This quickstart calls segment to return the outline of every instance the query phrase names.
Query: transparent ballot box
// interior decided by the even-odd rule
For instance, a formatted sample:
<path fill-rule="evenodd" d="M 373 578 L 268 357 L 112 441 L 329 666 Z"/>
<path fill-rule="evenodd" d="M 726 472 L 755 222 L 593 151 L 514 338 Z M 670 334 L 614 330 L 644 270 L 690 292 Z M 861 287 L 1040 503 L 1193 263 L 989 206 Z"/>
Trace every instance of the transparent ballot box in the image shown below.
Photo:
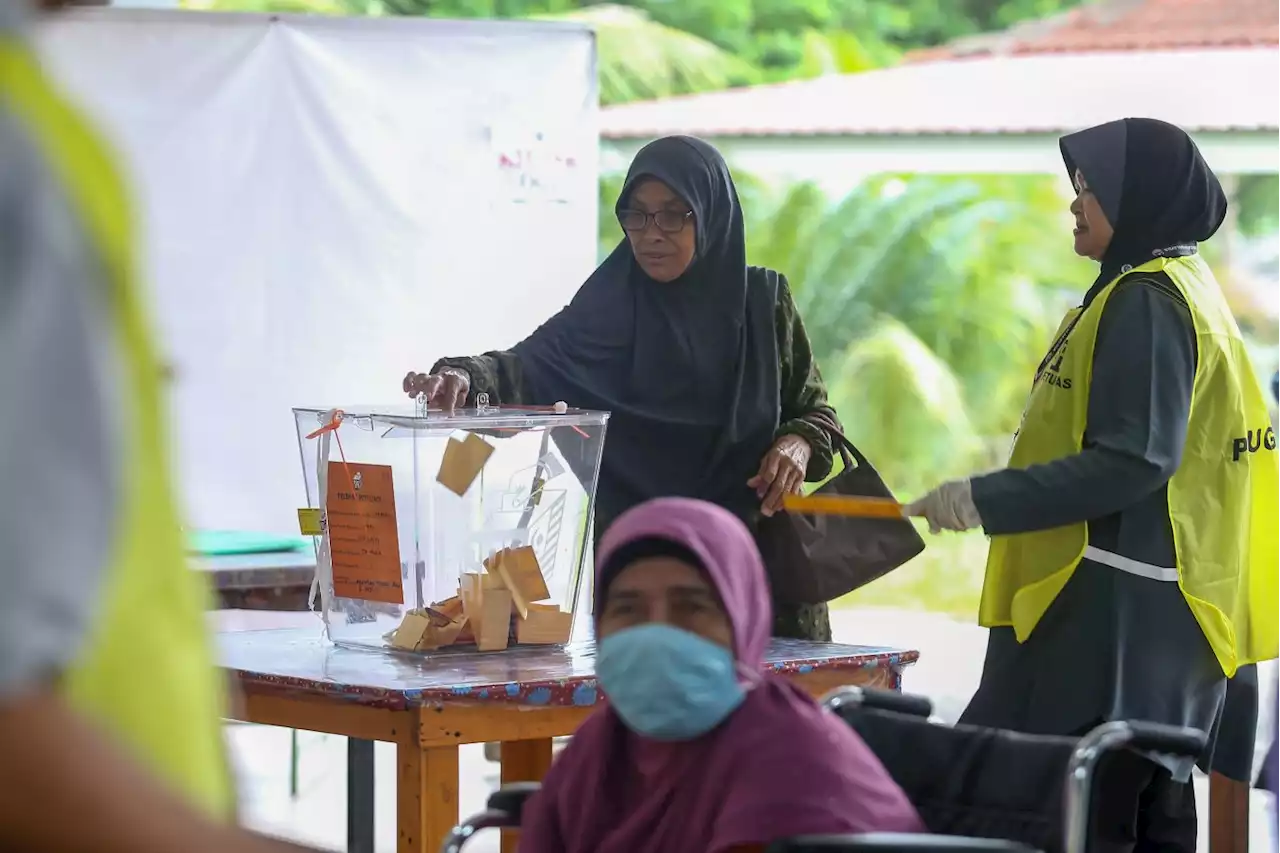
<path fill-rule="evenodd" d="M 334 409 L 294 408 L 309 508 L 298 513 L 305 532 L 316 536 L 318 595 L 315 607 L 322 612 L 329 638 L 337 644 L 431 654 L 462 650 L 496 651 L 517 645 L 554 645 L 569 642 L 581 581 L 608 413 L 563 408 L 493 407 L 481 404 L 449 415 L 420 406 Z"/>

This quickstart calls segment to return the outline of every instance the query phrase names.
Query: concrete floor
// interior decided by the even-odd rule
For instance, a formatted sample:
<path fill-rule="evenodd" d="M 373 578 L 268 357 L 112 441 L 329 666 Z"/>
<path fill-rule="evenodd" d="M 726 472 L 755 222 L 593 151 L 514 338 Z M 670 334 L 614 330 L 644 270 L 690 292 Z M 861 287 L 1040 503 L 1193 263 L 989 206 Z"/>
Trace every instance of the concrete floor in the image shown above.
<path fill-rule="evenodd" d="M 229 737 L 240 774 L 244 818 L 251 827 L 330 850 L 343 850 L 345 842 L 345 739 L 300 731 L 299 796 L 295 799 L 289 795 L 289 732 L 283 729 L 244 725 L 229 726 Z M 837 642 L 913 647 L 921 650 L 921 661 L 904 676 L 904 689 L 933 697 L 938 715 L 954 721 L 977 686 L 985 644 L 984 630 L 933 614 L 874 610 L 845 610 L 832 613 L 833 629 Z M 395 779 L 394 746 L 380 743 L 377 748 L 376 836 L 378 853 L 394 853 L 396 838 L 394 793 Z M 481 745 L 462 747 L 460 759 L 460 810 L 464 815 L 480 810 L 488 793 L 498 785 L 497 765 L 485 761 Z M 1251 816 L 1251 851 L 1276 850 L 1276 846 L 1268 837 L 1268 796 L 1255 792 Z M 497 833 L 479 835 L 468 847 L 469 853 L 498 853 Z M 1197 796 L 1201 816 L 1207 815 L 1207 785 L 1198 779 Z M 1207 851 L 1207 822 L 1202 819 L 1200 850 Z M 1274 668 L 1262 695 L 1274 697 Z"/>

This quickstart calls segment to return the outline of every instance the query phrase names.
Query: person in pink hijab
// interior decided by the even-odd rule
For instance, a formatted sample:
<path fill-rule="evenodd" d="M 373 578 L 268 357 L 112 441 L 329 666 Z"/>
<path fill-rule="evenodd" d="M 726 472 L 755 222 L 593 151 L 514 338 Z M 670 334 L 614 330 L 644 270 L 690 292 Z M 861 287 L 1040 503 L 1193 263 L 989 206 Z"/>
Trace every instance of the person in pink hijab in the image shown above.
<path fill-rule="evenodd" d="M 582 725 L 550 769 L 541 789 L 523 809 L 520 853 L 720 853 L 756 849 L 794 835 L 883 831 L 922 832 L 924 827 L 910 802 L 861 739 L 845 724 L 785 679 L 763 672 L 772 621 L 769 591 L 761 557 L 745 525 L 727 510 L 692 498 L 662 498 L 643 503 L 620 516 L 604 535 L 598 554 L 594 610 L 598 643 L 597 676 L 607 701 Z"/>

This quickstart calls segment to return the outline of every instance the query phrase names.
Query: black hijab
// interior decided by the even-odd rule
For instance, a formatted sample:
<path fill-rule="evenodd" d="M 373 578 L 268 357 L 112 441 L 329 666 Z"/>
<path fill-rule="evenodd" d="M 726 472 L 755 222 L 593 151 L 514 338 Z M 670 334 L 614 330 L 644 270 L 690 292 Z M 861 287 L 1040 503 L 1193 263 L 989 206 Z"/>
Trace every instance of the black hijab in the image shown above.
<path fill-rule="evenodd" d="M 674 495 L 704 498 L 746 515 L 756 503 L 745 482 L 754 474 L 779 422 L 778 359 L 773 321 L 773 300 L 748 288 L 743 220 L 737 194 L 726 163 L 714 148 L 701 140 L 681 136 L 662 138 L 642 148 L 633 161 L 616 207 L 621 210 L 638 184 L 649 177 L 661 181 L 688 203 L 694 214 L 696 246 L 693 262 L 679 279 L 665 283 L 652 280 L 639 267 L 625 238 L 579 289 L 572 302 L 512 350 L 519 356 L 525 381 L 535 401 L 611 411 L 600 471 L 597 504 L 605 520 L 648 498 Z"/>
<path fill-rule="evenodd" d="M 1180 256 L 1197 252 L 1197 244 L 1211 238 L 1223 222 L 1227 211 L 1227 198 L 1219 182 L 1190 137 L 1178 127 L 1155 119 L 1130 118 L 1090 128 L 1060 139 L 1060 150 L 1072 181 L 1078 168 L 1113 228 L 1114 236 L 1101 263 L 1101 270 L 1089 297 L 1126 270 L 1160 256 Z"/>

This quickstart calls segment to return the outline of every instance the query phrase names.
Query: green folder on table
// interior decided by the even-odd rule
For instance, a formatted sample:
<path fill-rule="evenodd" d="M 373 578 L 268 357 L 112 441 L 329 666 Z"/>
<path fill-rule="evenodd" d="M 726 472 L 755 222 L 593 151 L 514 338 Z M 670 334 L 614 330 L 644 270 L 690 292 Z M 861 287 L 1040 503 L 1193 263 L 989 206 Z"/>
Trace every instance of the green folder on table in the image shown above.
<path fill-rule="evenodd" d="M 187 549 L 189 553 L 205 556 L 224 556 L 250 554 L 291 552 L 312 548 L 311 540 L 304 537 L 243 531 L 201 530 L 187 532 Z"/>

